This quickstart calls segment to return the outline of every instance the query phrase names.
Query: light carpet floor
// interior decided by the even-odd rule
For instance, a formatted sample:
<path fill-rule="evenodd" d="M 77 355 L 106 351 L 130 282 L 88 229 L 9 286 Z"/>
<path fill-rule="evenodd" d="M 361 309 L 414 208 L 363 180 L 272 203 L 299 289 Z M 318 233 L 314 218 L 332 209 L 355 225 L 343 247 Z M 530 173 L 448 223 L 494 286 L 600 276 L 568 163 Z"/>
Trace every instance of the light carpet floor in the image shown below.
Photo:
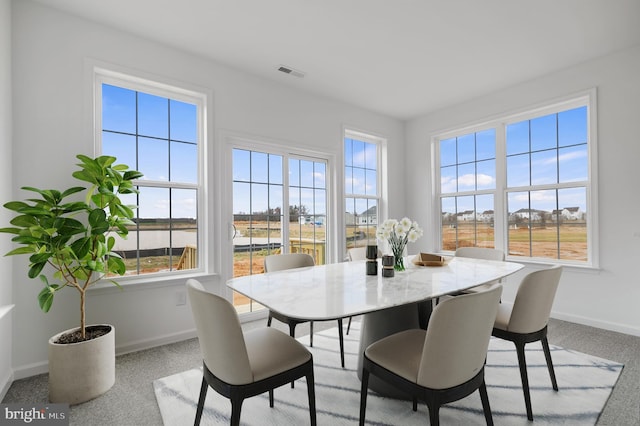
<path fill-rule="evenodd" d="M 559 387 L 559 393 L 552 390 L 540 342 L 527 345 L 527 356 L 533 411 L 536 425 L 591 425 L 595 424 L 623 368 L 622 364 L 551 345 L 552 355 Z M 315 387 L 318 425 L 352 425 L 358 422 L 360 390 L 360 382 L 356 374 L 359 324 L 354 322 L 351 333 L 345 336 L 345 369 L 340 368 L 337 329 L 330 329 L 314 334 L 314 347 L 310 349 L 314 356 Z M 495 425 L 532 425 L 527 421 L 515 349 L 512 343 L 492 338 L 488 353 L 485 377 Z M 271 426 L 310 424 L 305 379 L 297 380 L 294 390 L 285 385 L 275 391 L 275 408 L 269 408 L 267 394 L 245 400 L 242 408 L 241 425 Z M 156 397 L 165 426 L 191 424 L 194 418 L 202 376 L 200 369 L 194 369 L 155 380 L 153 384 Z M 419 404 L 417 413 L 412 411 L 410 402 L 382 397 L 369 391 L 366 419 L 368 424 L 385 425 L 423 425 L 429 423 L 426 404 Z M 463 400 L 444 406 L 440 412 L 441 425 L 485 425 L 479 394 L 476 392 Z M 230 402 L 209 388 L 201 425 L 229 425 Z M 308 346 L 309 339 L 306 335 L 298 340 Z"/>

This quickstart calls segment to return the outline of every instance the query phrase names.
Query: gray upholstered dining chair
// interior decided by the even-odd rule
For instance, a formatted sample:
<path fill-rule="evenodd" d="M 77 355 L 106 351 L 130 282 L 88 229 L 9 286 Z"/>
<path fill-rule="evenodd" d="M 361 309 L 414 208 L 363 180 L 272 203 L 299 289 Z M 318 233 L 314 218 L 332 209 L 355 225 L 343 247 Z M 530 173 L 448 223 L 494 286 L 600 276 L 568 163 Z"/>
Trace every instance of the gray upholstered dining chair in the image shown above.
<path fill-rule="evenodd" d="M 306 377 L 308 392 L 311 425 L 316 425 L 315 392 L 312 355 L 302 344 L 278 330 L 271 328 L 254 329 L 243 333 L 236 310 L 228 300 L 205 290 L 197 280 L 189 279 L 186 284 L 203 359 L 203 377 L 194 425 L 199 425 L 202 415 L 207 391 L 209 386 L 226 398 L 230 399 L 232 407 L 230 425 L 239 425 L 242 404 L 244 399 L 269 391 L 270 408 L 274 406 L 273 389 L 302 377 Z"/>
<path fill-rule="evenodd" d="M 269 255 L 264 258 L 264 268 L 265 272 L 270 272 L 296 268 L 314 266 L 315 264 L 313 257 L 304 253 L 291 253 L 287 254 L 281 254 Z M 291 337 L 295 337 L 295 327 L 301 323 L 309 322 L 310 330 L 310 346 L 313 347 L 313 321 L 289 317 L 281 313 L 269 310 L 267 325 L 269 328 L 274 318 L 288 325 Z M 344 354 L 344 344 L 342 327 L 343 327 L 342 318 L 338 320 L 339 341 L 340 347 L 341 366 L 345 367 Z"/>
<path fill-rule="evenodd" d="M 505 254 L 502 250 L 493 248 L 473 247 L 459 247 L 455 253 L 455 257 L 460 257 L 480 259 L 488 260 L 503 261 L 505 260 Z M 470 292 L 477 291 L 489 288 L 493 283 L 489 283 L 466 290 L 464 292 Z"/>
<path fill-rule="evenodd" d="M 525 345 L 532 342 L 541 341 L 553 389 L 558 392 L 557 383 L 547 337 L 547 326 L 552 306 L 562 272 L 562 268 L 559 264 L 547 269 L 532 272 L 525 276 L 519 286 L 513 305 L 512 307 L 500 304 L 492 335 L 499 338 L 511 341 L 515 344 L 524 394 L 526 410 L 528 419 L 532 421 L 533 419 L 525 353 Z"/>
<path fill-rule="evenodd" d="M 499 249 L 476 247 L 460 247 L 455 252 L 455 257 L 461 257 L 489 260 L 504 261 L 505 259 L 505 255 L 503 251 Z M 492 282 L 468 289 L 445 297 L 449 297 L 467 293 L 485 290 L 491 287 L 495 282 Z M 441 298 L 435 298 L 435 304 L 439 303 Z M 496 282 L 502 282 L 500 280 Z"/>
<path fill-rule="evenodd" d="M 493 421 L 484 378 L 484 369 L 491 332 L 496 316 L 502 289 L 501 284 L 496 284 L 489 289 L 444 300 L 435 307 L 426 330 L 416 329 L 402 331 L 384 338 L 368 346 L 364 354 L 361 389 L 360 424 L 364 426 L 368 383 L 371 373 L 412 397 L 415 412 L 418 399 L 425 401 L 428 406 L 430 425 L 439 425 L 439 410 L 441 405 L 461 399 L 478 390 L 481 398 L 486 423 L 493 426 Z"/>
<path fill-rule="evenodd" d="M 367 250 L 366 246 L 362 247 L 357 247 L 351 248 L 347 250 L 347 256 L 349 261 L 364 260 L 366 260 L 366 250 Z M 382 257 L 382 253 L 380 249 L 378 249 L 377 253 L 377 257 L 380 258 Z"/>

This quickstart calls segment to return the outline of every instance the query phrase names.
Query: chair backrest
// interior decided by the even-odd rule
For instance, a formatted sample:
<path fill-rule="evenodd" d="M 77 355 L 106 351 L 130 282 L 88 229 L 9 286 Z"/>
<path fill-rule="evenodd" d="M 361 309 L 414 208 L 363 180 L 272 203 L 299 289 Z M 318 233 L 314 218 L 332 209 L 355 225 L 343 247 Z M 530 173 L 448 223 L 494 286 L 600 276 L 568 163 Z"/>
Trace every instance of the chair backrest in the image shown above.
<path fill-rule="evenodd" d="M 440 302 L 434 309 L 429 321 L 428 327 L 418 374 L 418 384 L 425 387 L 436 389 L 444 389 L 464 383 L 474 377 L 484 366 L 491 334 L 496 317 L 502 290 L 502 284 L 495 284 L 486 290 L 462 295 L 450 298 Z"/>
<path fill-rule="evenodd" d="M 562 266 L 556 265 L 547 269 L 532 272 L 525 276 L 520 284 L 515 298 L 507 328 L 507 331 L 519 333 L 529 333 L 541 330 L 547 325 L 557 289 L 562 272 Z"/>
<path fill-rule="evenodd" d="M 505 255 L 503 250 L 491 248 L 471 247 L 461 247 L 456 250 L 455 255 L 457 257 L 463 257 L 480 259 L 501 261 L 505 261 Z"/>
<path fill-rule="evenodd" d="M 347 251 L 349 261 L 366 260 L 366 252 L 367 248 L 366 246 L 364 247 L 356 247 L 352 248 Z M 377 253 L 377 257 L 380 258 L 382 257 L 382 253 L 380 249 L 378 249 Z"/>
<path fill-rule="evenodd" d="M 314 266 L 315 264 L 313 257 L 308 254 L 302 253 L 291 253 L 287 254 L 269 255 L 264 258 L 264 268 L 265 272 L 269 272 L 310 266 Z"/>
<path fill-rule="evenodd" d="M 218 378 L 230 384 L 245 384 L 253 382 L 253 375 L 242 330 L 236 310 L 228 300 L 205 290 L 201 283 L 194 279 L 188 279 L 186 285 L 189 299 L 200 345 L 205 365 Z"/>

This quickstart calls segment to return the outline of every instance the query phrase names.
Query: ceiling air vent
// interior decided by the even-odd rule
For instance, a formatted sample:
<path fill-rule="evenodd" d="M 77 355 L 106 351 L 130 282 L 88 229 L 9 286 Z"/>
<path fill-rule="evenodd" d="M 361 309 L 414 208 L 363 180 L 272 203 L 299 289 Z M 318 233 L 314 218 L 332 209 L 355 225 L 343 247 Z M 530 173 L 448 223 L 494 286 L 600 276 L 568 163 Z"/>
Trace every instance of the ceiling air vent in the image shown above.
<path fill-rule="evenodd" d="M 303 78 L 305 75 L 305 73 L 301 71 L 293 69 L 293 68 L 287 66 L 281 65 L 276 69 L 279 71 L 299 78 Z"/>

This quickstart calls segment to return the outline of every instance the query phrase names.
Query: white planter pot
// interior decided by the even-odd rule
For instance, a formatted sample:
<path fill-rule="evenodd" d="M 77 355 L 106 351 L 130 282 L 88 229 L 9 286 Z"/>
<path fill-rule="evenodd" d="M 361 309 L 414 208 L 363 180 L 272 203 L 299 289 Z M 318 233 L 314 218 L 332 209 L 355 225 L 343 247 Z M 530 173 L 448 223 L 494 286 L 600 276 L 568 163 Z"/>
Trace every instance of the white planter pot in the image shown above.
<path fill-rule="evenodd" d="M 77 329 L 67 330 L 50 338 L 48 347 L 49 367 L 49 398 L 51 403 L 62 403 L 77 404 L 95 398 L 110 389 L 115 382 L 115 328 L 110 325 L 103 325 L 112 328 L 108 333 L 97 338 L 78 343 L 66 344 L 60 344 L 54 343 L 62 334 L 72 332 Z"/>

